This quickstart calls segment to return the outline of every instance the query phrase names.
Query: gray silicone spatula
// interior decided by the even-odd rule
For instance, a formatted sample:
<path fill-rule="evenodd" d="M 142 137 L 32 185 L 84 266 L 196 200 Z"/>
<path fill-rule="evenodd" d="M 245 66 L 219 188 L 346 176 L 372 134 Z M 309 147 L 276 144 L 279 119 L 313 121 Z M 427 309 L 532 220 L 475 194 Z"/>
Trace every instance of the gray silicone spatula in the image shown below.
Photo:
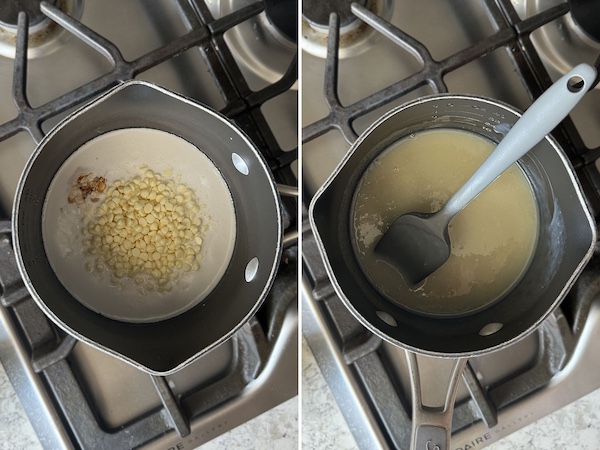
<path fill-rule="evenodd" d="M 450 199 L 440 211 L 433 213 L 408 213 L 397 218 L 375 246 L 375 253 L 398 269 L 407 283 L 414 285 L 423 280 L 444 264 L 449 257 L 451 251 L 448 227 L 450 220 L 464 208 L 481 192 L 509 167 L 536 145 L 566 117 L 593 84 L 596 77 L 596 69 L 586 64 L 580 64 L 557 81 L 537 99 L 514 125 L 490 155 L 470 178 Z"/>

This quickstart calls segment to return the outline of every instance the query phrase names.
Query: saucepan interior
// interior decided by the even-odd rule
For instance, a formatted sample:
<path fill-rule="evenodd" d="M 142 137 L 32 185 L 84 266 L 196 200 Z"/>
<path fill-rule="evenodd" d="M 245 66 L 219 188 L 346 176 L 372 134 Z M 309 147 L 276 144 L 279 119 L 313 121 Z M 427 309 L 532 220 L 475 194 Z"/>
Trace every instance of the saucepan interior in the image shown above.
<path fill-rule="evenodd" d="M 391 144 L 411 133 L 437 128 L 455 128 L 472 132 L 498 142 L 520 115 L 515 110 L 498 102 L 470 96 L 443 95 L 421 99 L 392 111 L 381 119 L 359 138 L 347 156 L 313 200 L 310 210 L 310 218 L 330 275 L 346 306 L 369 328 L 390 342 L 421 353 L 442 356 L 464 356 L 473 355 L 506 345 L 535 328 L 562 299 L 591 255 L 595 237 L 595 227 L 570 164 L 554 140 L 549 136 L 518 162 L 531 184 L 537 201 L 539 220 L 538 241 L 528 268 L 514 287 L 501 298 L 486 307 L 461 316 L 436 316 L 417 313 L 385 297 L 363 272 L 353 250 L 351 210 L 354 192 L 360 179 L 371 162 Z"/>

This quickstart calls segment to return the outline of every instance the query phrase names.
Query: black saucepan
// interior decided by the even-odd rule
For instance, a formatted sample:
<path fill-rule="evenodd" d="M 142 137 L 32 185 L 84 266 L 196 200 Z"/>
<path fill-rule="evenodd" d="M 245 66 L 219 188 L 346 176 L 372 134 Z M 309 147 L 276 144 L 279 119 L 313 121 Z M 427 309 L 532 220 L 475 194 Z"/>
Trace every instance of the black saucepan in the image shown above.
<path fill-rule="evenodd" d="M 28 162 L 18 186 L 13 214 L 13 235 L 18 265 L 27 287 L 42 310 L 59 326 L 82 341 L 118 357 L 148 372 L 163 375 L 178 370 L 231 336 L 255 313 L 268 293 L 278 268 L 282 246 L 282 227 L 280 201 L 272 175 L 259 152 L 244 133 L 223 116 L 195 102 L 152 84 L 139 81 L 131 81 L 119 85 L 66 118 L 43 139 Z M 168 133 L 186 141 L 203 153 L 217 169 L 231 195 L 235 219 L 235 241 L 229 259 L 218 282 L 202 300 L 159 320 L 139 320 L 128 315 L 128 320 L 118 320 L 103 313 L 101 301 L 94 309 L 85 305 L 85 294 L 78 300 L 71 292 L 68 282 L 58 277 L 50 263 L 43 237 L 44 204 L 49 187 L 69 157 L 85 144 L 98 137 L 123 129 L 150 129 Z M 165 147 L 164 160 L 177 172 L 191 170 Z M 128 163 L 128 152 L 124 151 L 116 156 L 115 166 Z M 119 289 L 115 288 L 106 298 L 107 305 L 120 297 Z M 217 225 L 206 233 L 224 233 Z M 215 258 L 219 258 L 219 249 L 207 249 Z M 206 184 L 209 200 L 211 186 Z M 94 288 L 90 283 L 90 295 Z"/>

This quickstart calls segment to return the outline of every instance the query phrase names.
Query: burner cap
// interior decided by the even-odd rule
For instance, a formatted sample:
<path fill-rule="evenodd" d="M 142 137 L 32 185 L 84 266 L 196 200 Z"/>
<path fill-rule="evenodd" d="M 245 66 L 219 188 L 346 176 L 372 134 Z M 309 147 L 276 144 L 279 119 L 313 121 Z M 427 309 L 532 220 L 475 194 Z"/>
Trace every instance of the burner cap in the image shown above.
<path fill-rule="evenodd" d="M 270 23 L 289 40 L 295 43 L 297 42 L 297 0 L 265 0 L 265 12 Z"/>
<path fill-rule="evenodd" d="M 18 14 L 22 11 L 26 12 L 29 19 L 29 25 L 32 26 L 38 24 L 47 17 L 40 11 L 40 0 L 2 0 L 2 4 L 0 6 L 0 23 L 5 26 L 16 27 L 18 23 Z M 49 4 L 54 5 L 57 0 L 47 0 Z"/>
<path fill-rule="evenodd" d="M 569 0 L 571 11 L 571 15 L 576 24 L 589 36 L 599 42 L 600 42 L 600 2 L 593 0 Z"/>
<path fill-rule="evenodd" d="M 328 27 L 330 14 L 334 12 L 338 14 L 341 28 L 357 19 L 351 11 L 351 3 L 357 3 L 362 6 L 366 6 L 367 0 L 358 1 L 352 0 L 333 0 L 325 2 L 322 2 L 318 0 L 303 0 L 302 15 L 312 25 L 324 28 Z"/>

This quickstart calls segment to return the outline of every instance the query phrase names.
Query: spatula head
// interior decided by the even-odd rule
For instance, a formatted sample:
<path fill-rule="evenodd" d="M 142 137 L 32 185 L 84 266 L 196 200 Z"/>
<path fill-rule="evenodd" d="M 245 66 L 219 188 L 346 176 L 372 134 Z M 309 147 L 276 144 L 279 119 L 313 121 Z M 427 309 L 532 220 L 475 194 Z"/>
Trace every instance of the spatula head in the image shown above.
<path fill-rule="evenodd" d="M 416 285 L 444 264 L 450 255 L 450 242 L 446 226 L 440 227 L 439 221 L 431 220 L 432 214 L 416 213 L 411 213 L 398 217 L 382 237 L 375 247 L 375 253 L 399 270 L 408 284 Z"/>

